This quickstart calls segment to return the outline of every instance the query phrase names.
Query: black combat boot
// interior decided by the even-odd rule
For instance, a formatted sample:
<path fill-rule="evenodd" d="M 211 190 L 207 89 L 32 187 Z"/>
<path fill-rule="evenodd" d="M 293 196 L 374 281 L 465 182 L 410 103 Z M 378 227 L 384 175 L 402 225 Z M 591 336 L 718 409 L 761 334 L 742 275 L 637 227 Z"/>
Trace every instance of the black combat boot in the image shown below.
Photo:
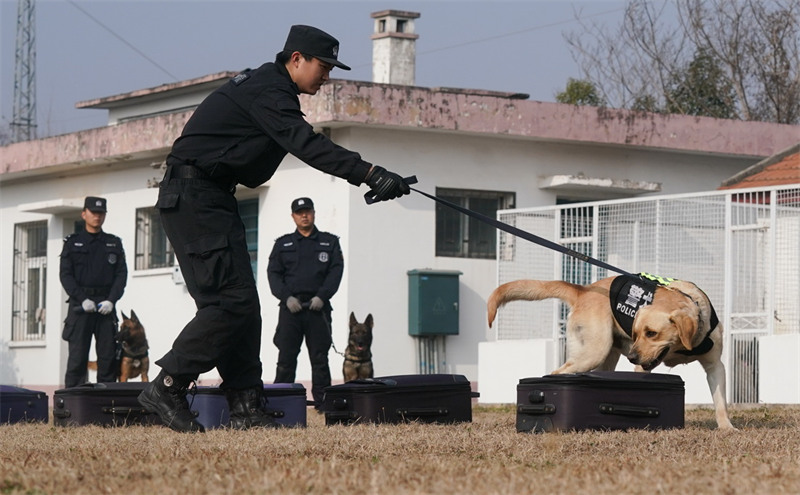
<path fill-rule="evenodd" d="M 196 420 L 195 415 L 190 411 L 186 395 L 188 386 L 191 380 L 185 377 L 168 375 L 162 370 L 156 378 L 138 395 L 138 401 L 148 412 L 157 414 L 161 419 L 164 425 L 178 432 L 205 432 L 204 426 Z"/>
<path fill-rule="evenodd" d="M 263 387 L 252 387 L 252 388 L 236 390 L 232 389 L 225 390 L 227 400 L 229 405 L 230 421 L 231 428 L 243 430 L 256 427 L 269 428 L 276 428 L 280 426 L 267 411 L 265 407 L 266 398 L 263 396 Z"/>

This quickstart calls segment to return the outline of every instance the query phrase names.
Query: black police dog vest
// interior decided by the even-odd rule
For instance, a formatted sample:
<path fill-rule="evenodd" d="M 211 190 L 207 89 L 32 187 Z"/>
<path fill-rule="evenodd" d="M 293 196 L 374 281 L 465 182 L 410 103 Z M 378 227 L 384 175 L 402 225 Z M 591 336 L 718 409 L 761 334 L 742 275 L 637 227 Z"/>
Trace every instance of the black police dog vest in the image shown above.
<path fill-rule="evenodd" d="M 613 317 L 628 336 L 632 338 L 632 326 L 636 314 L 640 308 L 652 303 L 657 287 L 669 285 L 674 279 L 655 276 L 645 273 L 637 275 L 622 275 L 615 278 L 612 282 L 610 289 L 609 298 Z M 708 352 L 713 346 L 713 342 L 710 338 L 710 334 L 719 322 L 715 311 L 712 305 L 711 310 L 710 329 L 702 342 L 696 347 L 690 350 L 680 350 L 675 352 L 686 355 L 699 355 Z"/>
<path fill-rule="evenodd" d="M 615 278 L 612 282 L 610 289 L 610 300 L 612 313 L 616 321 L 628 336 L 632 336 L 632 327 L 635 316 L 639 309 L 653 302 L 657 284 L 638 275 L 622 275 Z"/>

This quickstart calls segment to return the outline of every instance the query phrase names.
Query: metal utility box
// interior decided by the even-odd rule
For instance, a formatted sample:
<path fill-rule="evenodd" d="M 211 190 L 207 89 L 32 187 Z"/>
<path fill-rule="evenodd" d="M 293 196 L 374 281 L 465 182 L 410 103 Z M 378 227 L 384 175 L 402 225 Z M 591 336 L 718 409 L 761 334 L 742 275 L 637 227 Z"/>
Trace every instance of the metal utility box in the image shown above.
<path fill-rule="evenodd" d="M 418 336 L 455 335 L 459 334 L 459 277 L 463 272 L 457 271 L 422 269 L 415 269 L 407 272 L 409 279 L 409 335 Z"/>

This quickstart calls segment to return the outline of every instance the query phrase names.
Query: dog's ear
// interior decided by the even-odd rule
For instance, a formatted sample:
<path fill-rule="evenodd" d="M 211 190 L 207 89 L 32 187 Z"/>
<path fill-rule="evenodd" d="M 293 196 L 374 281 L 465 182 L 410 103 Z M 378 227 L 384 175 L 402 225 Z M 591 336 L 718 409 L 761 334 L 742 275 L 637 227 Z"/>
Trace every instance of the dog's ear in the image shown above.
<path fill-rule="evenodd" d="M 688 350 L 692 350 L 694 339 L 698 330 L 698 323 L 696 315 L 693 315 L 688 307 L 673 310 L 670 314 L 670 321 L 674 324 L 677 329 L 678 335 L 682 345 Z"/>
<path fill-rule="evenodd" d="M 129 319 L 128 316 L 127 317 L 123 311 L 121 311 L 121 312 L 123 319 Z"/>
<path fill-rule="evenodd" d="M 358 323 L 355 316 L 354 312 L 351 312 L 350 317 L 349 323 L 351 327 L 357 324 Z"/>
<path fill-rule="evenodd" d="M 364 323 L 371 331 L 373 327 L 373 317 L 370 312 L 366 318 Z"/>
<path fill-rule="evenodd" d="M 131 320 L 137 323 L 139 323 L 139 321 L 138 317 L 133 309 L 131 309 Z"/>

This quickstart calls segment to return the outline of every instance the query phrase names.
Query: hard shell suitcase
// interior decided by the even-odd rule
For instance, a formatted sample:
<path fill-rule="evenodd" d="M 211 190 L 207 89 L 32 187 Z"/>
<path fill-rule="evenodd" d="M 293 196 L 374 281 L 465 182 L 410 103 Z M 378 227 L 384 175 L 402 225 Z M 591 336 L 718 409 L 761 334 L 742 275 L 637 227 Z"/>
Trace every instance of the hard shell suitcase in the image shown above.
<path fill-rule="evenodd" d="M 55 425 L 60 426 L 98 425 L 108 426 L 145 425 L 162 424 L 160 418 L 155 414 L 146 412 L 137 400 L 138 396 L 148 384 L 147 382 L 125 382 L 123 383 L 88 383 L 74 387 L 56 390 L 54 394 L 53 415 Z"/>
<path fill-rule="evenodd" d="M 684 427 L 684 383 L 680 376 L 652 373 L 595 371 L 585 373 L 550 375 L 539 378 L 522 378 L 517 386 L 517 403 L 516 428 L 518 432 L 544 432 L 556 430 L 618 430 L 644 428 L 656 429 L 679 428 Z"/>
<path fill-rule="evenodd" d="M 302 384 L 294 383 L 281 384 L 264 384 L 264 394 L 267 400 L 266 408 L 278 424 L 289 427 L 305 427 L 307 423 L 306 404 L 306 389 Z M 223 390 L 217 387 L 197 387 L 196 392 L 187 394 L 187 399 L 190 405 L 190 409 L 196 413 L 198 421 L 207 429 L 213 429 L 227 426 L 229 422 L 229 407 Z"/>
<path fill-rule="evenodd" d="M 305 427 L 307 424 L 307 410 L 306 389 L 302 384 L 296 383 L 277 383 L 273 384 L 264 384 L 264 390 L 267 401 L 267 409 L 271 413 L 278 423 L 288 427 Z"/>
<path fill-rule="evenodd" d="M 433 374 L 431 375 L 398 375 L 351 381 L 343 384 L 326 387 L 321 410 L 325 414 L 326 425 L 360 423 L 395 423 L 411 421 L 418 421 L 428 423 L 441 423 L 472 422 L 471 398 L 479 396 L 472 392 L 469 382 L 464 375 Z"/>
<path fill-rule="evenodd" d="M 48 404 L 48 398 L 47 394 L 41 391 L 37 391 L 9 385 L 0 385 L 0 424 L 8 424 L 22 422 L 46 422 L 49 420 Z"/>

